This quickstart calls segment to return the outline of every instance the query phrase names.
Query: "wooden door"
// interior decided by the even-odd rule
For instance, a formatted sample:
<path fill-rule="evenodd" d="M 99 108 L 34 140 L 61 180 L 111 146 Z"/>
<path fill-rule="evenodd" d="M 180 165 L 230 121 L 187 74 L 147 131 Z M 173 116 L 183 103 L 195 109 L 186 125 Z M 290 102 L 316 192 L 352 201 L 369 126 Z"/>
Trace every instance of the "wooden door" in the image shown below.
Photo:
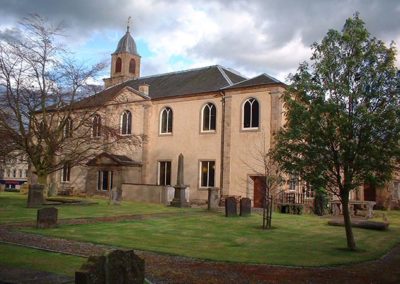
<path fill-rule="evenodd" d="M 372 185 L 368 183 L 365 183 L 364 186 L 364 201 L 376 201 L 376 191 L 375 186 Z"/>
<path fill-rule="evenodd" d="M 254 207 L 257 208 L 262 208 L 263 206 L 264 190 L 265 192 L 264 183 L 264 177 L 260 176 L 254 176 L 250 178 L 252 178 L 254 182 Z"/>

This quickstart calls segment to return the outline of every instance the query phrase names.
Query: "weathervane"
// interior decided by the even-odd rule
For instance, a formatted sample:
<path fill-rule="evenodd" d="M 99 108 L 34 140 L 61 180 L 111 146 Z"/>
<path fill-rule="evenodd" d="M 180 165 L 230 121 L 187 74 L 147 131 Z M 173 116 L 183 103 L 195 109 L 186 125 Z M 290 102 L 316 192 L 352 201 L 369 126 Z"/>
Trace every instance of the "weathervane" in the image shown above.
<path fill-rule="evenodd" d="M 130 24 L 131 16 L 128 17 L 127 26 L 127 32 L 129 32 L 130 26 Z"/>

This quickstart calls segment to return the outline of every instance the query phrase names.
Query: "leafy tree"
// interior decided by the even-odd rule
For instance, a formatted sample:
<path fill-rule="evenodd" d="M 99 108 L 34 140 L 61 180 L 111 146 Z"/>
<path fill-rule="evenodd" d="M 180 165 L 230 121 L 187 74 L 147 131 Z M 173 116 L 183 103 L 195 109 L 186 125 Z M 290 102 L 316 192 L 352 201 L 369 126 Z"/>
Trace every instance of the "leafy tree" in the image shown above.
<path fill-rule="evenodd" d="M 396 87 L 399 83 L 395 66 L 396 51 L 394 45 L 388 47 L 381 41 L 371 36 L 357 12 L 352 18 L 347 19 L 342 31 L 330 30 L 320 43 L 313 43 L 312 50 L 311 64 L 304 63 L 300 64 L 297 73 L 289 76 L 291 84 L 283 98 L 286 110 L 286 125 L 277 136 L 277 149 L 274 155 L 286 172 L 298 174 L 316 188 L 324 187 L 339 198 L 342 204 L 348 249 L 356 249 L 351 223 L 349 208 L 349 193 L 360 186 L 367 180 L 373 180 L 377 183 L 384 183 L 391 178 L 399 157 L 400 115 L 399 93 Z"/>

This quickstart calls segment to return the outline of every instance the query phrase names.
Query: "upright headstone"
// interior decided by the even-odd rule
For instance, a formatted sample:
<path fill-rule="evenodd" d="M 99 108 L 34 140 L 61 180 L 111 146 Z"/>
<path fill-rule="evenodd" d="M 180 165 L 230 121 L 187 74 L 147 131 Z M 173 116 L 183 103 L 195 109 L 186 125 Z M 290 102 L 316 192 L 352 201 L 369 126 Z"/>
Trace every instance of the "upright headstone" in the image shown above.
<path fill-rule="evenodd" d="M 240 201 L 240 216 L 247 216 L 251 215 L 251 199 L 249 198 L 242 198 Z"/>
<path fill-rule="evenodd" d="M 122 198 L 122 190 L 119 190 L 115 188 L 112 188 L 110 192 L 109 204 L 118 205 L 120 205 L 120 202 Z"/>
<path fill-rule="evenodd" d="M 31 208 L 34 207 L 40 207 L 44 202 L 44 198 L 43 194 L 44 190 L 44 185 L 38 184 L 33 184 L 29 186 L 28 197 L 27 207 Z"/>
<path fill-rule="evenodd" d="M 184 158 L 182 153 L 179 155 L 178 162 L 178 163 L 177 184 L 174 186 L 175 190 L 174 197 L 172 201 L 171 202 L 171 206 L 176 207 L 189 207 L 189 203 L 186 201 L 185 194 L 185 190 L 188 186 L 184 184 Z"/>
<path fill-rule="evenodd" d="M 43 208 L 38 210 L 37 213 L 37 228 L 52 228 L 57 226 L 58 214 L 58 209 L 54 207 L 51 207 L 47 208 Z"/>
<path fill-rule="evenodd" d="M 217 209 L 219 204 L 220 199 L 219 196 L 219 189 L 214 187 L 212 188 L 208 188 L 208 210 L 210 210 Z"/>
<path fill-rule="evenodd" d="M 101 256 L 90 256 L 87 262 L 79 270 L 75 272 L 75 284 L 110 283 L 119 283 L 123 284 L 134 283 L 132 284 L 140 283 L 140 284 L 144 283 L 145 265 L 144 260 L 136 255 L 133 250 L 123 251 L 125 250 L 114 250 Z"/>
<path fill-rule="evenodd" d="M 237 216 L 237 205 L 236 198 L 231 196 L 232 197 L 227 197 L 225 200 L 225 216 L 228 217 L 232 217 Z"/>

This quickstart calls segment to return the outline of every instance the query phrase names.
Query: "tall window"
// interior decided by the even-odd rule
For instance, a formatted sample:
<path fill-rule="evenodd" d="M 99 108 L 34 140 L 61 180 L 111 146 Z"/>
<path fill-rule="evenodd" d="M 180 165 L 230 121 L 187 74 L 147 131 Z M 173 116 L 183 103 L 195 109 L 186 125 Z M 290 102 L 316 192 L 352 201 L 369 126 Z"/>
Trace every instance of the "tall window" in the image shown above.
<path fill-rule="evenodd" d="M 118 57 L 116 61 L 115 68 L 115 73 L 120 73 L 122 69 L 122 61 L 120 57 Z"/>
<path fill-rule="evenodd" d="M 121 116 L 121 134 L 126 135 L 127 135 L 131 134 L 132 120 L 132 115 L 130 111 L 127 110 L 123 112 Z"/>
<path fill-rule="evenodd" d="M 171 108 L 167 107 L 163 109 L 161 113 L 161 116 L 160 121 L 161 119 L 160 128 L 160 133 L 165 134 L 167 134 L 172 133 L 173 117 L 173 113 Z"/>
<path fill-rule="evenodd" d="M 136 65 L 136 63 L 134 59 L 131 59 L 129 65 L 129 72 L 131 73 L 135 73 Z"/>
<path fill-rule="evenodd" d="M 207 103 L 203 108 L 202 113 L 202 130 L 203 132 L 214 131 L 216 130 L 216 109 L 215 105 L 211 103 Z"/>
<path fill-rule="evenodd" d="M 215 185 L 215 161 L 201 161 L 200 164 L 200 186 L 203 187 L 214 187 Z"/>
<path fill-rule="evenodd" d="M 259 105 L 258 101 L 254 98 L 248 98 L 243 105 L 243 128 L 246 129 L 258 128 L 259 126 Z"/>
<path fill-rule="evenodd" d="M 95 116 L 94 114 L 92 125 L 92 136 L 95 137 L 100 137 L 101 135 L 101 119 L 100 115 L 96 114 Z"/>
<path fill-rule="evenodd" d="M 171 185 L 171 161 L 159 161 L 158 164 L 158 174 L 159 172 L 158 180 L 158 184 L 161 185 Z"/>
<path fill-rule="evenodd" d="M 73 127 L 72 119 L 69 117 L 67 118 L 66 119 L 64 129 L 64 136 L 65 138 L 69 138 L 72 137 L 72 133 Z"/>
<path fill-rule="evenodd" d="M 113 185 L 113 171 L 103 170 L 99 171 L 98 172 L 98 177 L 97 186 L 97 190 L 108 191 L 112 189 Z"/>
<path fill-rule="evenodd" d="M 69 182 L 70 180 L 70 174 L 71 168 L 70 163 L 65 163 L 62 170 L 62 182 Z"/>

